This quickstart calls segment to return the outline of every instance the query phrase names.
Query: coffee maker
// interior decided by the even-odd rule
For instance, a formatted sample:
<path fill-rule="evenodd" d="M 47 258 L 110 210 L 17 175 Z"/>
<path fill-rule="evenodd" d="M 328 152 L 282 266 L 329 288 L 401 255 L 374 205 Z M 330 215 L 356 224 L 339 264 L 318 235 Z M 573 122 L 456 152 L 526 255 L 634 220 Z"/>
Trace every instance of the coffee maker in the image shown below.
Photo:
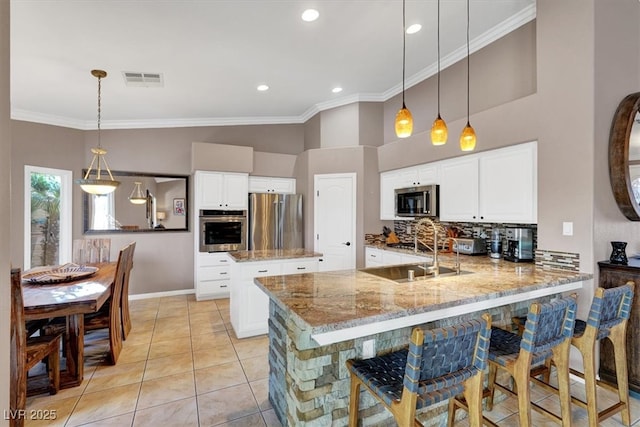
<path fill-rule="evenodd" d="M 506 228 L 505 233 L 507 248 L 503 259 L 514 262 L 529 262 L 533 261 L 533 230 L 529 228 Z"/>

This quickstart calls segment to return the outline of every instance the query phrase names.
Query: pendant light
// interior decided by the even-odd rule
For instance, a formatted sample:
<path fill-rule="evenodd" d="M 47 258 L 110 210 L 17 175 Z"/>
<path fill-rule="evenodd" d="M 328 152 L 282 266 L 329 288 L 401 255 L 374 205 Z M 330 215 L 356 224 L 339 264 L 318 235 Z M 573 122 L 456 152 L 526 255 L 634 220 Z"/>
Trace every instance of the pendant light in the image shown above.
<path fill-rule="evenodd" d="M 470 55 L 469 42 L 469 0 L 467 0 L 467 123 L 460 136 L 460 147 L 462 151 L 474 151 L 476 144 L 476 136 L 475 131 L 471 125 L 469 120 L 470 114 L 470 100 L 469 102 L 470 94 L 470 74 L 469 59 Z"/>
<path fill-rule="evenodd" d="M 406 46 L 406 36 L 405 13 L 405 0 L 403 0 L 403 55 L 402 78 L 402 107 L 398 112 L 395 119 L 395 130 L 398 138 L 404 138 L 408 137 L 412 134 L 413 126 L 413 120 L 411 112 L 406 108 L 405 101 L 405 68 Z"/>
<path fill-rule="evenodd" d="M 440 0 L 438 0 L 437 5 L 437 62 L 438 66 L 437 77 L 437 101 L 438 115 L 433 124 L 431 130 L 431 137 L 432 145 L 437 146 L 446 144 L 448 136 L 448 131 L 446 123 L 441 117 L 440 110 L 440 77 L 441 73 L 440 66 Z"/>
<path fill-rule="evenodd" d="M 82 190 L 90 194 L 99 195 L 103 195 L 111 193 L 117 188 L 120 183 L 114 179 L 104 156 L 108 152 L 101 147 L 100 123 L 101 115 L 101 79 L 106 77 L 107 73 L 102 70 L 92 70 L 91 74 L 98 79 L 98 110 L 97 119 L 98 141 L 98 147 L 90 149 L 93 154 L 92 160 L 86 173 L 83 178 L 75 181 L 80 186 Z M 102 167 L 103 163 L 109 178 L 102 178 Z M 90 178 L 90 177 L 94 164 L 96 167 L 96 178 Z"/>
<path fill-rule="evenodd" d="M 142 205 L 140 204 L 145 204 L 147 201 L 146 195 L 142 192 L 141 185 L 143 183 L 135 181 L 137 182 L 134 182 L 134 187 L 128 199 L 133 204 Z"/>

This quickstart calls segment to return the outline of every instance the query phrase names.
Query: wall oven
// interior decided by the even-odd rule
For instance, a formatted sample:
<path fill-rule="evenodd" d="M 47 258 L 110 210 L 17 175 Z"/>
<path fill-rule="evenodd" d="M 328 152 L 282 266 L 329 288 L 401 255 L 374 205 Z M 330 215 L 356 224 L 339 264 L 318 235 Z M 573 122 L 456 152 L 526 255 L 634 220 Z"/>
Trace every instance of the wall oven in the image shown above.
<path fill-rule="evenodd" d="M 439 204 L 439 185 L 428 185 L 426 186 L 421 186 L 398 189 L 395 190 L 395 215 L 401 217 L 405 216 L 410 217 L 430 216 L 431 217 L 438 216 Z"/>
<path fill-rule="evenodd" d="M 218 252 L 242 250 L 247 250 L 247 211 L 209 210 L 200 210 L 199 223 L 199 248 L 200 252 Z"/>

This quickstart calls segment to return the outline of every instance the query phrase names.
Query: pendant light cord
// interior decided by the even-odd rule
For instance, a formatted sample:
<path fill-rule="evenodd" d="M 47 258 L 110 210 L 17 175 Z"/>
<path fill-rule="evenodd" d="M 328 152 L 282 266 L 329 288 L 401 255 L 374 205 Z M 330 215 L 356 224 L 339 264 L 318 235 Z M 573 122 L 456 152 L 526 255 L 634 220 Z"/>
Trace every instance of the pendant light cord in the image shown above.
<path fill-rule="evenodd" d="M 469 30 L 470 24 L 469 26 L 470 19 L 469 14 L 470 16 L 470 0 L 467 0 L 467 31 L 466 35 L 467 37 L 467 120 L 468 118 L 467 125 L 471 124 L 470 123 L 470 68 L 469 64 L 470 60 L 470 49 L 469 45 L 470 41 Z"/>
<path fill-rule="evenodd" d="M 406 46 L 406 38 L 405 7 L 405 0 L 403 0 L 403 55 L 402 78 L 402 104 L 403 102 L 402 108 L 406 108 L 405 103 L 405 68 Z"/>
<path fill-rule="evenodd" d="M 437 93 L 438 113 L 438 117 L 440 117 L 440 0 L 438 0 L 437 5 L 437 62 L 438 66 L 437 81 Z"/>
<path fill-rule="evenodd" d="M 101 148 L 101 78 L 102 77 L 98 76 L 98 99 L 97 120 L 98 142 L 98 148 Z"/>

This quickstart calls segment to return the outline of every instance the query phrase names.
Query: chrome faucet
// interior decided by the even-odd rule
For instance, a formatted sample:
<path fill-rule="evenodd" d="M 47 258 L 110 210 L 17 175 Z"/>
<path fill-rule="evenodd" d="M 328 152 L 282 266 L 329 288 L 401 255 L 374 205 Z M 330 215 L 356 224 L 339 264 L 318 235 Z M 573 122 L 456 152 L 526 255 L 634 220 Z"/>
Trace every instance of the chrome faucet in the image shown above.
<path fill-rule="evenodd" d="M 430 218 L 424 217 L 417 222 L 414 227 L 414 252 L 417 253 L 419 243 L 427 247 L 428 249 L 433 251 L 433 261 L 431 266 L 429 267 L 425 264 L 425 271 L 431 271 L 435 277 L 439 274 L 438 249 L 438 237 L 437 226 Z M 430 246 L 418 239 L 418 232 L 421 225 L 426 224 L 424 223 L 431 225 L 433 232 L 433 249 Z"/>

